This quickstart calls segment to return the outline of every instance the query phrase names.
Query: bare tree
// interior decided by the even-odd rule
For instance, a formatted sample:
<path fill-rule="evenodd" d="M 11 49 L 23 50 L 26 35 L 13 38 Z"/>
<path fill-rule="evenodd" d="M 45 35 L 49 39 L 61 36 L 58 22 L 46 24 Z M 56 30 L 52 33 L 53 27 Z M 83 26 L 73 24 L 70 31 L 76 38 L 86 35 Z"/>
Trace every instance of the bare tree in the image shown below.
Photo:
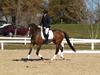
<path fill-rule="evenodd" d="M 77 23 L 81 23 L 85 22 L 87 18 L 86 13 L 87 15 L 86 9 L 86 5 L 84 0 L 50 0 L 50 4 L 49 8 L 51 12 L 51 14 L 56 14 L 54 15 L 53 16 L 54 19 L 64 18 L 64 20 L 68 23 L 70 23 L 70 21 L 74 23 L 74 22 Z"/>
<path fill-rule="evenodd" d="M 88 10 L 88 20 L 90 21 L 88 21 L 90 25 L 89 24 L 88 31 L 90 35 L 90 39 L 91 38 L 95 39 L 98 38 L 99 28 L 100 28 L 99 21 L 99 15 L 98 11 L 100 11 L 98 9 L 100 5 L 99 4 L 99 0 L 92 0 L 87 4 L 89 5 Z M 86 0 L 87 2 L 89 1 L 87 0 Z"/>
<path fill-rule="evenodd" d="M 2 4 L 3 4 L 2 7 L 4 11 L 5 15 L 10 15 L 14 17 L 15 19 L 16 26 L 17 25 L 21 25 L 26 26 L 28 23 L 35 22 L 37 21 L 34 21 L 36 17 L 36 14 L 39 10 L 40 12 L 41 7 L 40 9 L 42 0 L 4 0 Z"/>

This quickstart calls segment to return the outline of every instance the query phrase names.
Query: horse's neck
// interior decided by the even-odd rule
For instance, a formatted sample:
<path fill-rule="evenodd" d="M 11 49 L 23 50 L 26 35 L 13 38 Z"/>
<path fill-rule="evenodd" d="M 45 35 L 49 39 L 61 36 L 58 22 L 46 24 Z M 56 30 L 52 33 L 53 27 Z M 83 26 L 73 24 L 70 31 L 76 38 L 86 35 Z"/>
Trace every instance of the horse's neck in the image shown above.
<path fill-rule="evenodd" d="M 38 28 L 36 28 L 32 29 L 34 28 L 30 29 L 30 32 L 32 36 L 35 36 L 41 32 L 42 31 Z"/>

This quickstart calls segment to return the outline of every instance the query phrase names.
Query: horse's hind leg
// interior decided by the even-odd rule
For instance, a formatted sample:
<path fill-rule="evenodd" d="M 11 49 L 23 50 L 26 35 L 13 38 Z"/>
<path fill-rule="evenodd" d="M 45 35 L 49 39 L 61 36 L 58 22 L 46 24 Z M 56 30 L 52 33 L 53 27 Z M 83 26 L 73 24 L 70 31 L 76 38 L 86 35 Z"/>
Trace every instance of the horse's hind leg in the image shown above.
<path fill-rule="evenodd" d="M 63 52 L 63 48 L 64 48 L 61 44 L 59 49 L 62 51 L 58 54 L 60 54 L 60 57 L 64 59 Z"/>
<path fill-rule="evenodd" d="M 56 45 L 56 50 L 55 54 L 51 60 L 57 59 L 56 58 L 56 57 L 59 51 L 59 46 L 61 45 Z"/>
<path fill-rule="evenodd" d="M 39 52 L 41 48 L 41 45 L 37 47 L 36 55 L 39 56 L 43 61 L 43 58 L 41 54 Z"/>
<path fill-rule="evenodd" d="M 62 41 L 59 48 L 60 49 L 59 52 L 60 57 L 64 59 L 63 52 L 64 46 L 64 42 Z"/>

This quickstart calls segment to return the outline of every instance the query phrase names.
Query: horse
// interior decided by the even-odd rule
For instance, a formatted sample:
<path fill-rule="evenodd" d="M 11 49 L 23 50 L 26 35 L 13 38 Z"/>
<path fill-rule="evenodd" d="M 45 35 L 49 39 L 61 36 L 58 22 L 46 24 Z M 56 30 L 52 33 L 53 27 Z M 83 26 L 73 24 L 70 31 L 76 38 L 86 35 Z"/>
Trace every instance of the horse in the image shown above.
<path fill-rule="evenodd" d="M 27 59 L 30 59 L 30 55 L 32 51 L 33 46 L 36 45 L 37 45 L 36 55 L 40 57 L 41 60 L 45 59 L 43 57 L 39 52 L 41 48 L 42 45 L 46 43 L 43 42 L 46 40 L 42 39 L 41 34 L 41 27 L 40 27 L 37 25 L 33 23 L 31 23 L 30 25 L 29 23 L 30 31 L 31 42 L 30 45 L 30 49 L 27 56 Z M 49 43 L 52 42 L 56 45 L 56 50 L 54 55 L 52 59 L 51 60 L 57 59 L 56 58 L 56 57 L 60 49 L 61 54 L 60 52 L 60 55 L 63 60 L 64 59 L 63 52 L 64 45 L 63 47 L 62 42 L 64 38 L 65 38 L 70 48 L 75 52 L 77 51 L 75 49 L 70 42 L 69 37 L 64 31 L 57 29 L 52 29 L 53 35 L 54 35 L 53 39 L 49 39 Z"/>

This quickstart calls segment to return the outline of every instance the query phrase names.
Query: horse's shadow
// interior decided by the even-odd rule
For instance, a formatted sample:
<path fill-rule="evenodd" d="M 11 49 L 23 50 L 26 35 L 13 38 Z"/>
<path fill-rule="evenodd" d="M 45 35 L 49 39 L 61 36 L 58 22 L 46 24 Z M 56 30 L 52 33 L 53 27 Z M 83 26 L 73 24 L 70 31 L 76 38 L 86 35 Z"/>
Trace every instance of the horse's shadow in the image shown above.
<path fill-rule="evenodd" d="M 51 59 L 47 58 L 40 59 L 38 58 L 33 58 L 29 59 L 25 58 L 20 58 L 22 59 L 14 59 L 11 61 L 21 61 L 25 62 L 32 61 L 51 61 Z M 67 61 L 71 61 L 71 59 L 54 59 L 57 61 L 61 61 L 63 60 Z"/>
<path fill-rule="evenodd" d="M 29 59 L 25 58 L 20 58 L 22 59 L 14 59 L 11 61 L 25 61 L 23 62 L 32 61 L 39 61 L 50 60 L 49 58 L 37 59 L 39 58 L 33 58 Z"/>

